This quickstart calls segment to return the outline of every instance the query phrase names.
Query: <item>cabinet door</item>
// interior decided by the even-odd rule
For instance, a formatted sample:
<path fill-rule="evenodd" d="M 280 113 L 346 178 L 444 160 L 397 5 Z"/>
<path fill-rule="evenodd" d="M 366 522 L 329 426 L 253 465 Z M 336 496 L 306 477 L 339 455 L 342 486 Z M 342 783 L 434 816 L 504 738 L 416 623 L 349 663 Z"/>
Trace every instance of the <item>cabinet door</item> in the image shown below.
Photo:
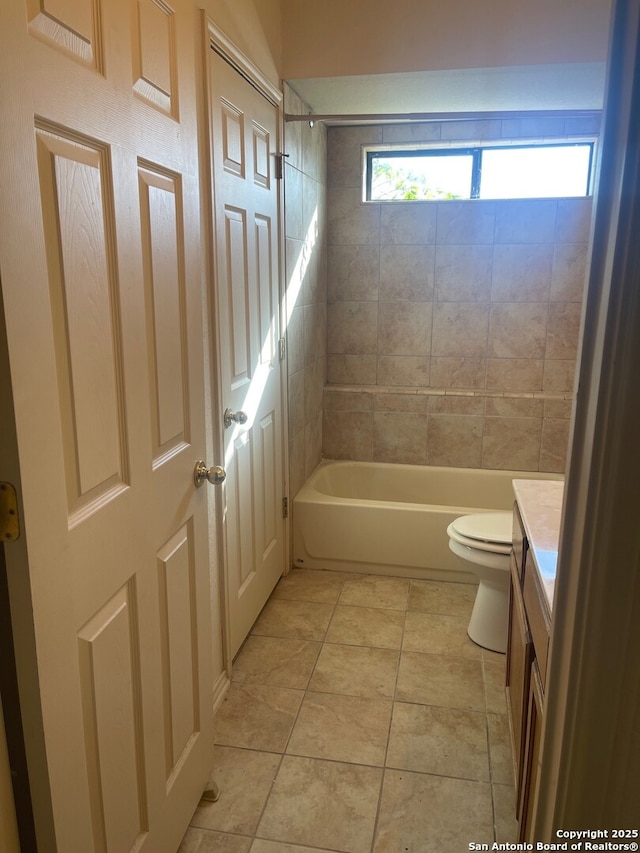
<path fill-rule="evenodd" d="M 525 717 L 528 701 L 529 686 L 533 649 L 520 588 L 517 563 L 511 557 L 511 580 L 509 604 L 509 626 L 507 656 L 506 687 L 508 713 L 511 737 L 517 810 L 517 816 L 520 816 L 519 806 L 521 799 L 521 790 L 524 749 Z"/>
<path fill-rule="evenodd" d="M 536 790 L 540 764 L 542 737 L 543 705 L 543 692 L 542 683 L 537 661 L 533 661 L 531 673 L 528 707 L 527 711 L 524 759 L 524 772 L 522 789 L 520 798 L 521 802 L 519 810 L 520 817 L 519 832 L 519 841 L 532 842 L 533 820 Z"/>

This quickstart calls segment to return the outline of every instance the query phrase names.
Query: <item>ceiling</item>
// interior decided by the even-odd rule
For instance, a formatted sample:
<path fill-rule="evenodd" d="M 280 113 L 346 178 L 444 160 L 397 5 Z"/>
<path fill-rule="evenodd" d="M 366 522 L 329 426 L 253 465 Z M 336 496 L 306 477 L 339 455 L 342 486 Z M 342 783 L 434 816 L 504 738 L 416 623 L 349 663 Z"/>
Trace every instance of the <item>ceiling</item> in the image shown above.
<path fill-rule="evenodd" d="M 361 114 L 436 113 L 579 110 L 589 111 L 602 109 L 605 77 L 605 62 L 470 69 L 288 80 L 289 84 L 310 107 L 312 112 L 319 115 L 346 116 L 344 120 L 337 118 L 327 122 L 334 124 L 347 123 L 350 117 Z"/>

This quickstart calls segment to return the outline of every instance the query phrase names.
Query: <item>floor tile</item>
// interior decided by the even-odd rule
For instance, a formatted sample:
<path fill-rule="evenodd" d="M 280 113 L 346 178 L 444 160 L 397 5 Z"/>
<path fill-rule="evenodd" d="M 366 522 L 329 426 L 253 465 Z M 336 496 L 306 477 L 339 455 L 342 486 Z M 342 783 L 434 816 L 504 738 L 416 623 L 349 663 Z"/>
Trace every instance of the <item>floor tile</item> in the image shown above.
<path fill-rule="evenodd" d="M 257 832 L 260 837 L 291 843 L 359 853 L 369 853 L 372 839 L 382 773 L 380 769 L 343 763 L 292 756 L 285 756 Z"/>
<path fill-rule="evenodd" d="M 382 608 L 394 610 L 405 610 L 408 597 L 409 581 L 401 578 L 393 578 L 370 575 L 359 575 L 345 581 L 339 600 L 339 604 L 346 605 Z"/>
<path fill-rule="evenodd" d="M 394 690 L 399 653 L 393 650 L 328 644 L 324 644 L 309 685 L 309 689 L 315 692 L 337 693 L 383 699 L 392 699 Z"/>
<path fill-rule="evenodd" d="M 280 752 L 284 751 L 304 694 L 300 691 L 259 685 L 247 685 L 232 683 L 226 696 L 216 715 L 214 729 L 215 743 L 223 745 Z"/>
<path fill-rule="evenodd" d="M 395 697 L 397 701 L 450 707 L 485 712 L 485 701 L 481 662 L 462 658 L 407 652 L 402 652 Z"/>
<path fill-rule="evenodd" d="M 248 837 L 243 837 L 193 828 L 189 828 L 186 833 L 177 853 L 248 853 L 252 840 Z"/>
<path fill-rule="evenodd" d="M 232 678 L 234 682 L 252 683 L 299 689 L 305 689 L 308 683 L 321 648 L 321 642 L 250 635 L 245 642 L 233 665 Z"/>
<path fill-rule="evenodd" d="M 463 616 L 469 620 L 477 592 L 477 586 L 472 584 L 455 584 L 443 582 L 411 580 L 408 604 L 408 611 L 420 611 L 444 615 Z"/>
<path fill-rule="evenodd" d="M 505 686 L 505 662 L 498 663 L 484 660 L 483 665 L 483 672 L 485 687 L 487 713 L 507 714 Z"/>
<path fill-rule="evenodd" d="M 338 572 L 294 568 L 279 581 L 271 596 L 272 599 L 278 599 L 301 600 L 324 603 L 335 603 L 340 595 L 344 581 L 352 575 Z"/>
<path fill-rule="evenodd" d="M 413 611 L 406 614 L 405 629 L 403 643 L 403 650 L 407 651 L 446 655 L 469 658 L 480 661 L 482 657 L 480 647 L 471 641 L 467 634 L 468 619 L 464 616 L 454 616 L 419 612 Z"/>
<path fill-rule="evenodd" d="M 489 763 L 485 714 L 447 708 L 400 703 L 396 702 L 394 706 L 386 765 L 393 768 L 484 781 L 489 781 Z"/>
<path fill-rule="evenodd" d="M 499 843 L 513 843 L 517 841 L 518 837 L 518 824 L 516 819 L 515 806 L 515 793 L 512 785 L 498 785 L 494 784 L 492 787 L 494 807 L 494 828 L 496 841 Z"/>
<path fill-rule="evenodd" d="M 251 633 L 255 635 L 312 640 L 319 641 L 323 640 L 332 615 L 334 610 L 334 605 L 330 604 L 294 600 L 270 599 L 265 606 L 253 627 Z"/>
<path fill-rule="evenodd" d="M 396 649 L 400 649 L 404 628 L 405 614 L 401 611 L 364 607 L 343 606 L 339 605 L 335 611 L 326 636 L 326 642 Z"/>
<path fill-rule="evenodd" d="M 221 795 L 216 803 L 201 802 L 191 821 L 191 825 L 203 829 L 209 829 L 253 836 L 281 761 L 281 754 L 218 746 L 214 750 L 214 768 L 209 781 L 217 783 Z"/>
<path fill-rule="evenodd" d="M 458 853 L 469 849 L 470 841 L 491 844 L 493 837 L 491 789 L 488 783 L 414 773 L 406 771 L 386 770 L 384 780 L 376 838 L 373 849 L 374 853 L 395 853 L 407 850 L 422 853 Z"/>
<path fill-rule="evenodd" d="M 333 853 L 325 848 L 300 846 L 281 842 L 274 842 L 261 839 L 256 839 L 250 849 L 250 853 Z"/>
<path fill-rule="evenodd" d="M 333 694 L 307 692 L 303 702 L 287 748 L 287 753 L 311 757 L 363 764 L 383 766 L 392 708 L 391 701 Z"/>
<path fill-rule="evenodd" d="M 491 778 L 494 784 L 500 784 L 513 785 L 514 779 L 514 773 L 508 719 L 506 715 L 488 714 L 487 718 L 489 738 Z"/>

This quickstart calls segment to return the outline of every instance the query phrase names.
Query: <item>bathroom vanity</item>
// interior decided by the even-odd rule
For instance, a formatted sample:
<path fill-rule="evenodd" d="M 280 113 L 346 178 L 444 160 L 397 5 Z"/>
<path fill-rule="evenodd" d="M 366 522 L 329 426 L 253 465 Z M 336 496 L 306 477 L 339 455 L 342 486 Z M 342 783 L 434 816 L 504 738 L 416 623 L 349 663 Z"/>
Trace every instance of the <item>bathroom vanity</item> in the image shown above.
<path fill-rule="evenodd" d="M 513 518 L 513 548 L 511 556 L 511 579 L 509 603 L 509 623 L 506 676 L 507 707 L 511 737 L 516 795 L 516 809 L 519 831 L 518 841 L 531 841 L 533 809 L 540 758 L 543 706 L 556 570 L 558 543 L 563 491 L 563 481 L 513 480 L 515 499 Z"/>

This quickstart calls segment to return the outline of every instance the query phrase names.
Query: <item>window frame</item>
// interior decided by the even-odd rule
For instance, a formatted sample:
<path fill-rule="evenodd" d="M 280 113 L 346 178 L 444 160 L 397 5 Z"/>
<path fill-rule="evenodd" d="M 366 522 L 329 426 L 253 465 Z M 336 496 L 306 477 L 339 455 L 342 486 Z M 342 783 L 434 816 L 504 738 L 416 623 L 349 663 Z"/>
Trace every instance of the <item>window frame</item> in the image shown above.
<path fill-rule="evenodd" d="M 593 195 L 594 177 L 598 139 L 597 135 L 584 137 L 505 140 L 474 142 L 445 143 L 439 142 L 413 144 L 380 144 L 363 146 L 363 202 L 377 204 L 396 203 L 414 203 L 418 202 L 439 203 L 454 201 L 494 201 L 522 199 L 533 200 L 541 198 L 563 198 L 563 195 L 549 196 L 511 196 L 500 198 L 484 199 L 480 198 L 482 167 L 482 153 L 486 150 L 515 150 L 520 149 L 589 146 L 590 150 L 585 194 L 570 198 L 585 198 Z M 463 154 L 472 156 L 471 193 L 469 197 L 454 199 L 372 199 L 372 161 L 382 154 L 389 158 L 451 156 Z"/>

